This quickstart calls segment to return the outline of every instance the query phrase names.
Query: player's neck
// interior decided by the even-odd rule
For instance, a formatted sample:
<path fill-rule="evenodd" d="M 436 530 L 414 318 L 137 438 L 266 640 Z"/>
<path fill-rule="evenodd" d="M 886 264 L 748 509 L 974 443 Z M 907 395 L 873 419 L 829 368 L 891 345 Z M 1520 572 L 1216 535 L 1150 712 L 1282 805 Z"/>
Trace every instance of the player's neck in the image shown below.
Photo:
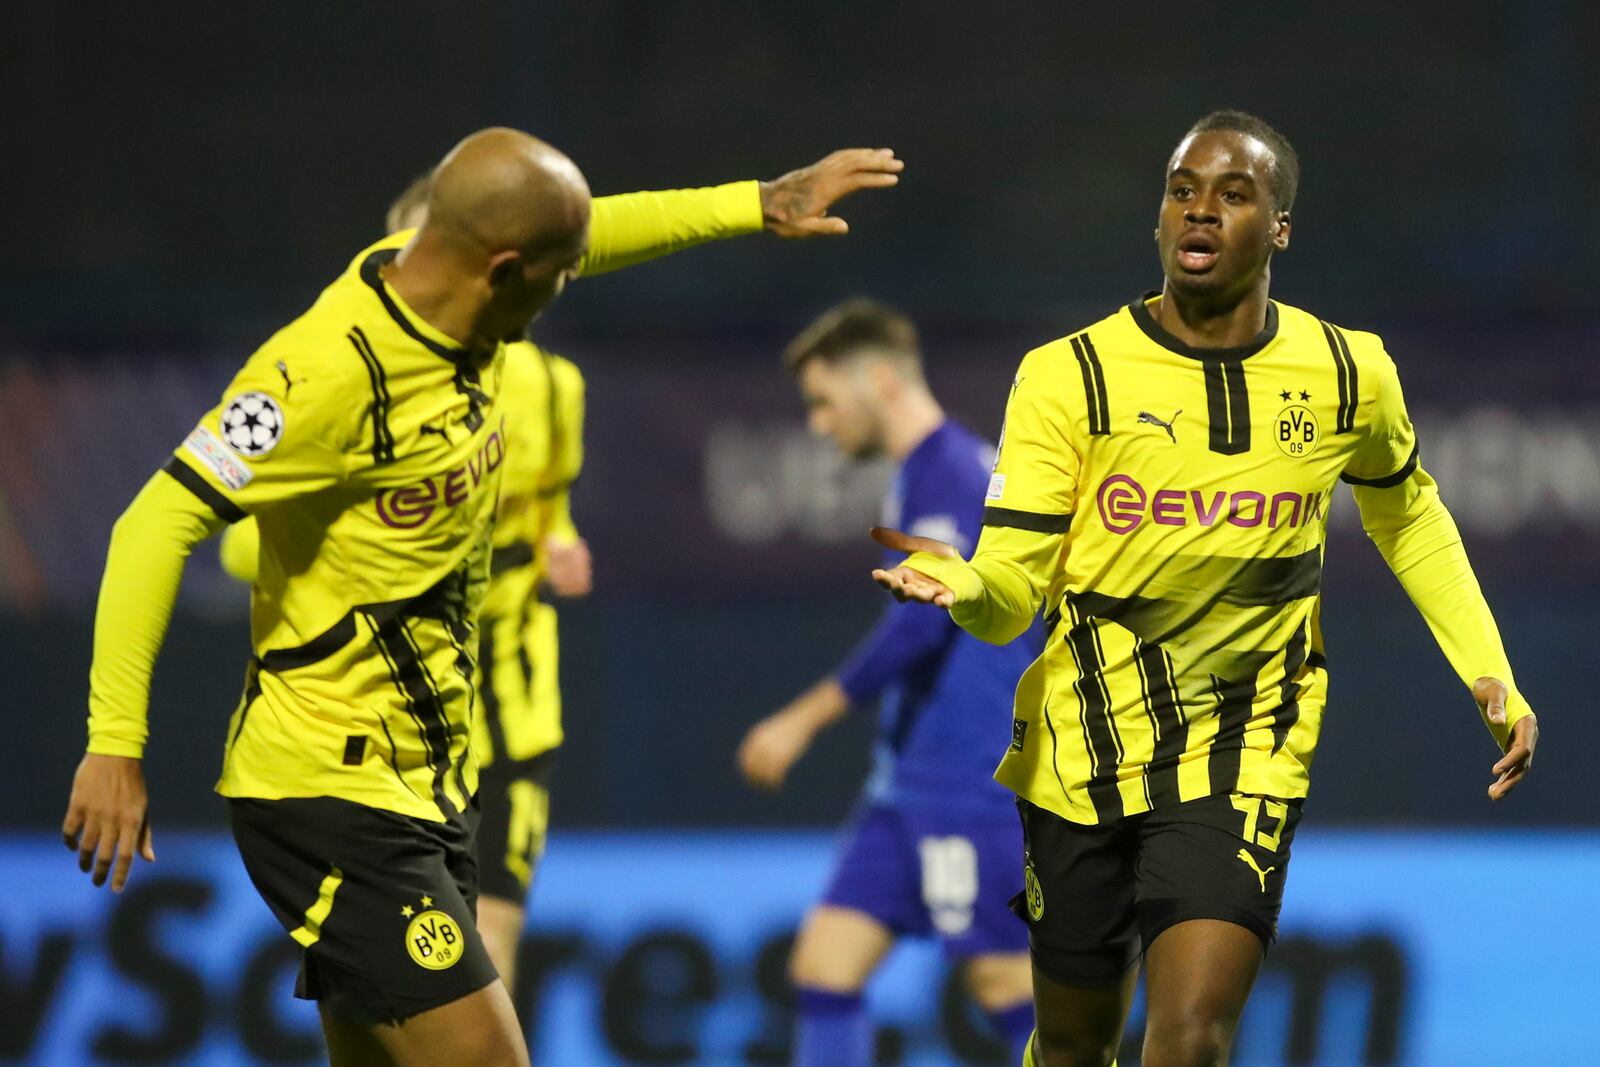
<path fill-rule="evenodd" d="M 903 462 L 925 440 L 942 425 L 946 417 L 942 407 L 925 389 L 907 392 L 893 403 L 884 420 L 884 451 L 897 462 Z"/>
<path fill-rule="evenodd" d="M 384 280 L 409 309 L 429 325 L 462 346 L 471 349 L 492 348 L 497 338 L 481 336 L 483 305 L 468 286 L 463 286 L 441 257 L 416 254 L 415 240 L 383 272 Z"/>
<path fill-rule="evenodd" d="M 1213 303 L 1186 297 L 1175 291 L 1169 283 L 1164 285 L 1160 302 L 1151 311 L 1156 322 L 1174 336 L 1194 348 L 1231 348 L 1248 344 L 1265 329 L 1269 304 L 1268 277 L 1264 276 L 1238 299 L 1230 302 Z"/>

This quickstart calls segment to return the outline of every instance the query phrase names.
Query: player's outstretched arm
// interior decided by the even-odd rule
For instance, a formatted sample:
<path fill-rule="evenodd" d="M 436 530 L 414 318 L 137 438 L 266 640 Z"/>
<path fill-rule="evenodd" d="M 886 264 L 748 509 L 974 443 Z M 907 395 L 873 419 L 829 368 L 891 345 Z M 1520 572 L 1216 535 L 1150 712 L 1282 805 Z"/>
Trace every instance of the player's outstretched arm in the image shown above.
<path fill-rule="evenodd" d="M 873 571 L 874 580 L 903 601 L 915 601 L 946 608 L 954 622 L 973 636 L 992 644 L 1005 644 L 1024 634 L 1036 616 L 1051 567 L 1060 559 L 1062 535 L 985 525 L 971 560 L 964 560 L 952 545 L 883 528 L 873 528 L 870 535 L 884 548 L 911 553 L 900 566 Z"/>
<path fill-rule="evenodd" d="M 863 189 L 884 188 L 897 184 L 904 164 L 888 149 L 846 149 L 768 182 L 743 181 L 707 188 L 641 192 L 595 198 L 593 202 L 588 251 L 580 265 L 580 275 L 590 276 L 620 269 L 710 241 L 768 230 L 786 238 L 848 233 L 848 225 L 829 211 L 842 199 Z"/>
<path fill-rule="evenodd" d="M 751 785 L 770 792 L 780 789 L 793 765 L 804 755 L 820 732 L 843 717 L 849 709 L 850 699 L 840 684 L 831 677 L 822 680 L 779 711 L 758 722 L 746 735 L 737 752 L 737 762 L 742 774 Z"/>
<path fill-rule="evenodd" d="M 149 481 L 117 523 L 112 536 L 96 614 L 87 753 L 76 772 L 62 828 L 64 844 L 78 853 L 80 869 L 93 872 L 94 885 L 102 885 L 110 875 L 113 890 L 120 891 L 126 883 L 135 853 L 154 861 L 141 759 L 148 732 L 147 715 L 150 678 L 177 596 L 186 560 L 194 545 L 219 531 L 223 524 L 213 511 L 164 471 Z"/>
<path fill-rule="evenodd" d="M 1530 712 L 1517 720 L 1510 730 L 1505 753 L 1492 769 L 1495 780 L 1488 789 L 1489 798 L 1497 802 L 1503 799 L 1526 775 L 1531 766 L 1539 735 L 1536 715 Z M 1511 692 L 1506 683 L 1494 677 L 1479 677 L 1473 685 L 1473 695 L 1485 720 L 1493 726 L 1506 724 L 1508 715 L 1506 705 Z"/>
<path fill-rule="evenodd" d="M 872 577 L 879 585 L 888 590 L 901 602 L 914 601 L 951 609 L 956 603 L 955 593 L 949 586 L 915 567 L 909 561 L 888 569 L 881 568 L 872 570 Z M 909 556 L 922 553 L 934 559 L 960 561 L 960 555 L 953 546 L 937 540 L 875 526 L 869 533 L 878 544 L 893 551 L 904 552 Z"/>

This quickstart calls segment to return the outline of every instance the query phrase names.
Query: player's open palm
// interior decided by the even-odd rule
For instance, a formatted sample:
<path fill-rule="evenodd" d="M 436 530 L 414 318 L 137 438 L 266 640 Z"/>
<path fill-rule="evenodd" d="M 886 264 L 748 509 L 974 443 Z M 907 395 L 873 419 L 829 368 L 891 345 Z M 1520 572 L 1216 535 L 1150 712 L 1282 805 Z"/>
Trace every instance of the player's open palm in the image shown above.
<path fill-rule="evenodd" d="M 948 586 L 908 566 L 902 565 L 889 569 L 875 569 L 872 573 L 873 579 L 903 602 L 912 600 L 948 608 L 953 607 L 955 600 L 954 593 Z M 922 552 L 942 558 L 959 559 L 959 553 L 953 546 L 930 538 L 912 535 L 881 527 L 873 527 L 870 534 L 877 543 L 890 550 L 908 553 Z"/>
<path fill-rule="evenodd" d="M 1504 756 L 1491 769 L 1496 778 L 1487 791 L 1493 801 L 1501 801 L 1526 776 L 1531 766 L 1539 735 L 1537 720 L 1532 713 L 1518 720 L 1512 728 Z M 1492 724 L 1504 724 L 1507 718 L 1505 705 L 1509 695 L 1509 689 L 1503 681 L 1488 676 L 1476 679 L 1473 688 L 1473 694 L 1483 716 Z"/>
<path fill-rule="evenodd" d="M 790 770 L 810 747 L 815 732 L 794 716 L 781 712 L 770 716 L 752 727 L 739 747 L 737 759 L 741 772 L 751 785 L 763 790 L 776 791 L 782 787 Z"/>
<path fill-rule="evenodd" d="M 93 885 L 104 885 L 109 872 L 113 891 L 121 891 L 127 881 L 136 851 L 148 862 L 156 861 L 148 815 L 147 794 L 140 760 L 124 757 L 86 754 L 77 769 L 62 830 L 65 845 L 78 853 L 80 870 L 93 872 Z"/>
<path fill-rule="evenodd" d="M 842 219 L 828 214 L 831 207 L 841 199 L 863 189 L 886 188 L 897 184 L 904 165 L 890 149 L 847 149 L 834 152 L 815 164 L 787 173 L 774 181 L 761 183 L 761 200 L 766 229 L 783 237 L 836 236 L 848 233 L 848 224 Z"/>

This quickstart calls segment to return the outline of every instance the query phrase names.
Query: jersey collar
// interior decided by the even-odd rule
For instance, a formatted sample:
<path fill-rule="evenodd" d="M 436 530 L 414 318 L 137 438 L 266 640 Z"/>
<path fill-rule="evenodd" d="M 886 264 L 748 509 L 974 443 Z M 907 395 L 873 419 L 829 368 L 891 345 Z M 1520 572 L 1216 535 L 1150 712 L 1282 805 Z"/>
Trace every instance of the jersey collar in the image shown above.
<path fill-rule="evenodd" d="M 1173 352 L 1194 359 L 1209 362 L 1236 362 L 1255 354 L 1267 346 L 1277 336 L 1279 315 L 1276 303 L 1269 300 L 1264 328 L 1255 338 L 1243 345 L 1228 347 L 1195 347 L 1176 337 L 1157 322 L 1149 310 L 1149 301 L 1162 295 L 1155 291 L 1149 291 L 1128 306 L 1128 310 L 1136 323 L 1152 341 Z"/>
<path fill-rule="evenodd" d="M 387 248 L 374 251 L 362 262 L 359 272 L 361 279 L 374 291 L 393 320 L 409 337 L 433 353 L 455 364 L 471 363 L 468 351 L 448 338 L 409 311 L 388 288 L 381 275 L 381 268 L 396 259 L 399 248 Z"/>

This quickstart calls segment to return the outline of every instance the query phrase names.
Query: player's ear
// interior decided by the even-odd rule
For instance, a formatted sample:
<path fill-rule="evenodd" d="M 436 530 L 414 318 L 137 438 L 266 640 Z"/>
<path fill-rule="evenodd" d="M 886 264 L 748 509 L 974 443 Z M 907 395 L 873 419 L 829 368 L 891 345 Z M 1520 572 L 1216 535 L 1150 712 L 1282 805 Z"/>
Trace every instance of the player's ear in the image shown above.
<path fill-rule="evenodd" d="M 489 262 L 489 281 L 492 288 L 498 289 L 517 280 L 521 272 L 523 256 L 516 250 L 505 250 L 491 255 Z"/>
<path fill-rule="evenodd" d="M 1290 213 L 1286 211 L 1279 211 L 1275 215 L 1271 237 L 1271 243 L 1274 251 L 1285 251 L 1289 245 L 1291 229 L 1291 222 Z"/>

